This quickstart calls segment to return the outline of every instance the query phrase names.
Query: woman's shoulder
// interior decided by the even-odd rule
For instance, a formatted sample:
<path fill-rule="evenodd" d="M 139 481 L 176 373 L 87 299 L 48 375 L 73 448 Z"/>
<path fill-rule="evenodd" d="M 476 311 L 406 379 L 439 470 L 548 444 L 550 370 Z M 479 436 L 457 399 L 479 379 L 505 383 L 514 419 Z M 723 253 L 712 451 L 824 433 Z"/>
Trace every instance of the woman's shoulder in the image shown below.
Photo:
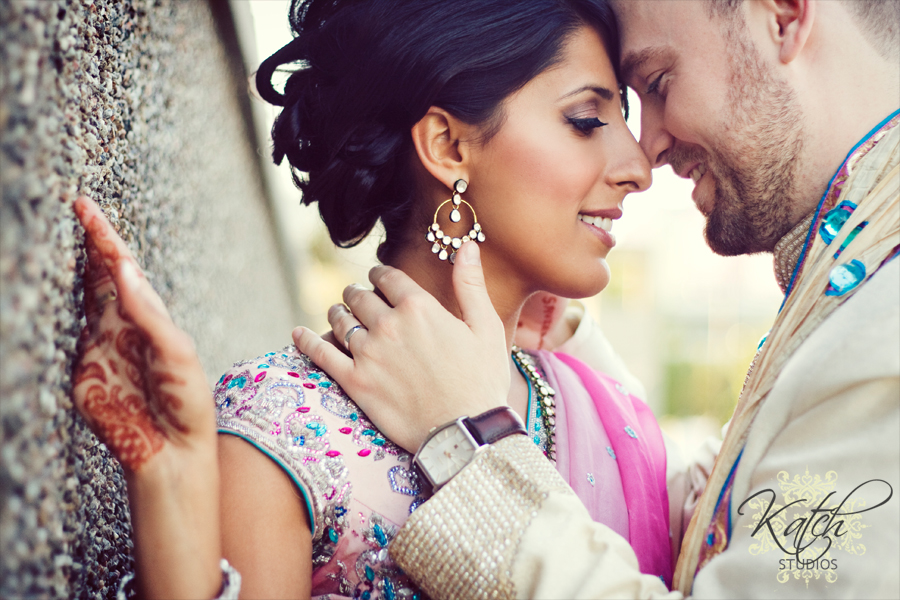
<path fill-rule="evenodd" d="M 337 383 L 294 346 L 289 346 L 277 351 L 236 363 L 219 379 L 214 392 L 219 432 L 241 437 L 274 460 L 287 472 L 303 495 L 309 510 L 314 539 L 333 534 L 333 521 L 350 511 L 351 496 L 364 496 L 369 501 L 405 481 L 403 491 L 393 490 L 413 501 L 421 494 L 411 477 L 401 478 L 399 471 L 408 472 L 409 455 L 382 435 Z M 385 511 L 407 514 L 407 505 L 392 511 L 393 503 Z M 355 490 L 353 483 L 362 481 L 363 476 L 368 483 Z"/>

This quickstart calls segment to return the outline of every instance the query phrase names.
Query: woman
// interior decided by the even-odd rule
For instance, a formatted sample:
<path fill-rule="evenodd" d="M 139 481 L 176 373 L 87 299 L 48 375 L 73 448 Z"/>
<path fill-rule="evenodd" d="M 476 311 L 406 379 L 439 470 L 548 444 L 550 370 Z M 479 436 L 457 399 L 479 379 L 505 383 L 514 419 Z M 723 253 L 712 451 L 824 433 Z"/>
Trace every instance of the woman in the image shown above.
<path fill-rule="evenodd" d="M 307 204 L 315 201 L 336 245 L 354 245 L 381 220 L 386 233 L 378 258 L 406 273 L 457 315 L 450 262 L 481 257 L 493 303 L 506 334 L 509 386 L 505 400 L 521 417 L 533 438 L 597 519 L 633 542 L 643 570 L 668 581 L 671 575 L 664 456 L 659 430 L 645 406 L 612 380 L 567 357 L 518 351 L 511 345 L 522 305 L 537 291 L 578 298 L 598 293 L 610 279 L 605 257 L 615 242 L 609 231 L 627 194 L 649 186 L 649 166 L 625 124 L 615 68 L 617 41 L 612 11 L 600 0 L 534 0 L 512 3 L 496 0 L 294 0 L 290 19 L 297 38 L 261 65 L 256 84 L 263 98 L 285 107 L 273 129 L 275 161 L 287 156 Z M 92 245 L 87 333 L 74 393 L 80 410 L 122 462 L 128 474 L 139 578 L 147 597 L 208 596 L 234 592 L 232 567 L 217 565 L 223 555 L 242 575 L 246 597 L 351 596 L 355 598 L 416 598 L 421 593 L 389 560 L 387 548 L 396 530 L 429 492 L 404 451 L 381 435 L 328 375 L 292 347 L 236 364 L 215 386 L 219 440 L 198 361 L 96 206 L 83 199 L 75 205 Z M 268 81 L 276 67 L 301 62 L 280 95 Z M 364 330 L 354 329 L 342 339 L 351 352 Z M 447 361 L 465 348 L 447 348 Z"/>

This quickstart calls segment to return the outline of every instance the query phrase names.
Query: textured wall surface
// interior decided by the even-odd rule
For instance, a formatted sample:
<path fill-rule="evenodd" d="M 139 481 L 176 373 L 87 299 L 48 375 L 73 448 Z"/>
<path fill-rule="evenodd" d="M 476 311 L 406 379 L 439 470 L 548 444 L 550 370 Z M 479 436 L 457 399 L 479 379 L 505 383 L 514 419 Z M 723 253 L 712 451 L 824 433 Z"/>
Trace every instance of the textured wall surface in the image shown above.
<path fill-rule="evenodd" d="M 129 518 L 121 469 L 75 414 L 69 398 L 75 340 L 83 324 L 81 309 L 82 236 L 70 210 L 73 199 L 83 192 L 98 200 L 128 243 L 179 324 L 193 336 L 208 376 L 212 381 L 233 362 L 287 344 L 294 313 L 259 174 L 256 151 L 249 139 L 242 111 L 240 83 L 222 34 L 222 5 L 198 0 L 0 0 L 0 110 L 2 203 L 0 207 L 0 577 L 0 597 L 113 597 L 118 580 L 131 569 Z"/>

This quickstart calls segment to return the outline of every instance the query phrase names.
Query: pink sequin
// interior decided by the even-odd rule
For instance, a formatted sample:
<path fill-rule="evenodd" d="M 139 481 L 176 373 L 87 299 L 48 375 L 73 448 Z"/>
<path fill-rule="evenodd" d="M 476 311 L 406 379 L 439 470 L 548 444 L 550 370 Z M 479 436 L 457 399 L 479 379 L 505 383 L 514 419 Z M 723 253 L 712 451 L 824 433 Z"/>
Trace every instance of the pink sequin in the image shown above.
<path fill-rule="evenodd" d="M 363 449 L 358 452 L 358 454 L 359 456 L 364 457 L 368 456 L 371 452 L 369 449 Z"/>
<path fill-rule="evenodd" d="M 338 451 L 334 450 L 329 450 L 331 451 L 326 452 L 326 456 L 330 457 L 334 457 L 339 456 L 342 454 Z"/>
<path fill-rule="evenodd" d="M 349 434 L 352 432 L 352 428 L 348 427 L 342 427 L 344 428 L 340 428 L 339 431 L 344 434 Z"/>
<path fill-rule="evenodd" d="M 299 378 L 301 376 L 297 373 L 293 372 L 288 372 L 287 375 L 295 378 Z"/>
<path fill-rule="evenodd" d="M 265 379 L 267 372 L 265 371 L 260 371 L 262 372 L 258 373 L 254 380 L 254 382 L 258 382 L 264 379 Z"/>
<path fill-rule="evenodd" d="M 300 412 L 303 413 L 307 413 L 310 411 L 310 407 L 301 407 L 297 409 L 299 413 Z"/>
<path fill-rule="evenodd" d="M 303 384 L 305 388 L 311 389 L 315 389 L 316 387 L 316 385 L 311 383 L 307 383 Z"/>

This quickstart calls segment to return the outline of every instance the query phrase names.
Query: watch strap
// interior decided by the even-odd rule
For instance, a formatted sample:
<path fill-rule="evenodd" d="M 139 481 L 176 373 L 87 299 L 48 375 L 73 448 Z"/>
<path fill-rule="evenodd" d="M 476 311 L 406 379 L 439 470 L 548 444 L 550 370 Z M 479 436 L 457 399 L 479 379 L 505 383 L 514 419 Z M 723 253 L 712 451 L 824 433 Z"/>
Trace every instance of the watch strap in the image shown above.
<path fill-rule="evenodd" d="M 467 428 L 479 445 L 492 444 L 510 435 L 517 434 L 527 435 L 527 429 L 518 415 L 509 406 L 502 406 L 490 410 L 473 417 L 467 417 L 464 421 Z"/>

